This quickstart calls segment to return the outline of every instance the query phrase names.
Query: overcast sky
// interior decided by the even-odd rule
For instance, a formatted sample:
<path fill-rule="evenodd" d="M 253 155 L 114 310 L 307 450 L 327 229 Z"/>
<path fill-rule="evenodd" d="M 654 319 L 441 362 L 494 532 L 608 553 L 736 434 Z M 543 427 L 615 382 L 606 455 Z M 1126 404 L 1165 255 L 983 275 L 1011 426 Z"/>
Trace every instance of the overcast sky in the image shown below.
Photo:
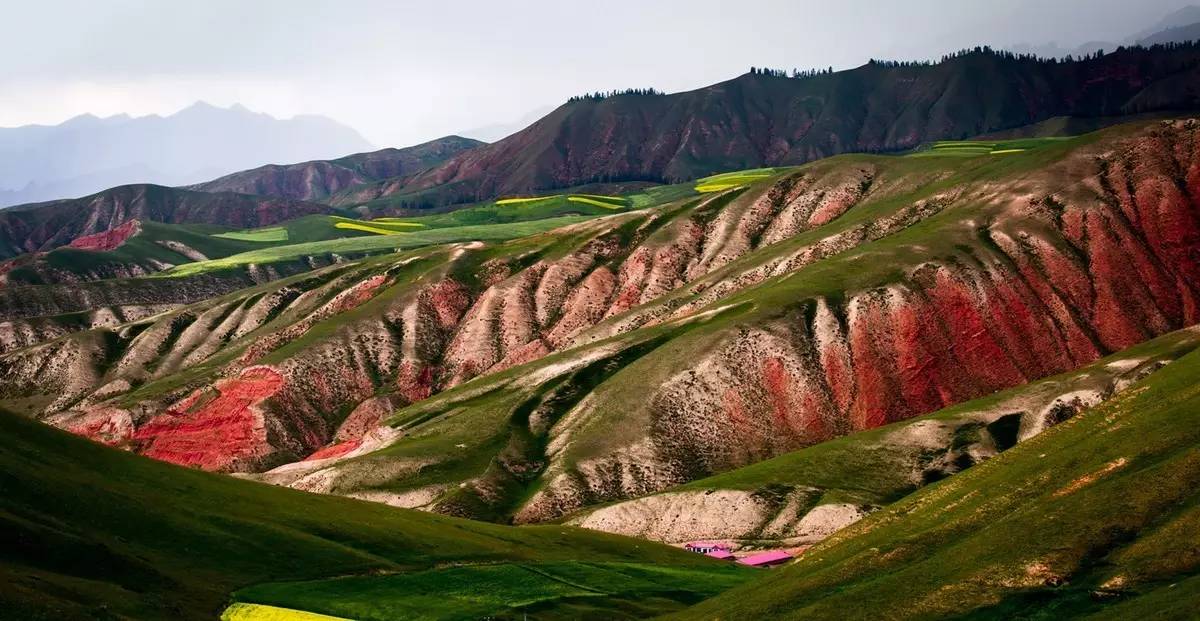
<path fill-rule="evenodd" d="M 401 146 L 470 128 L 511 121 L 585 91 L 651 86 L 668 91 L 689 90 L 741 74 L 750 66 L 850 68 L 870 58 L 928 58 L 966 46 L 1055 42 L 1067 48 L 1090 40 L 1124 40 L 1190 0 L 683 0 L 591 0 L 421 1 L 317 0 L 39 0 L 35 2 L 6 2 L 0 14 L 0 126 L 60 122 L 76 114 L 167 114 L 198 100 L 226 106 L 236 102 L 282 118 L 305 113 L 324 114 L 356 128 L 377 146 Z"/>

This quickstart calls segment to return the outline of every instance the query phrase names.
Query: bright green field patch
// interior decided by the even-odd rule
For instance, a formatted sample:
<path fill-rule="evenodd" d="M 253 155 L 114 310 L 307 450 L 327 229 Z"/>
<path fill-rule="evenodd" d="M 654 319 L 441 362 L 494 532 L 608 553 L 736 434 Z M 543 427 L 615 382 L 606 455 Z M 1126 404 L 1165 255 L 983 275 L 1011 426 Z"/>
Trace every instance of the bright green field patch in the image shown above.
<path fill-rule="evenodd" d="M 348 621 L 341 617 L 336 617 L 286 608 L 256 604 L 240 603 L 234 603 L 221 614 L 220 621 Z"/>
<path fill-rule="evenodd" d="M 589 198 L 597 200 L 620 204 L 624 204 L 627 200 L 623 197 L 619 196 L 590 194 L 581 193 L 579 194 L 571 194 L 570 197 L 578 197 Z"/>
<path fill-rule="evenodd" d="M 691 567 L 674 567 L 640 563 L 568 561 L 543 563 L 506 563 L 452 567 L 411 573 L 341 578 L 316 581 L 264 584 L 243 589 L 234 595 L 236 600 L 297 608 L 366 621 L 401 619 L 432 621 L 529 615 L 537 619 L 638 618 L 673 611 L 742 583 L 757 574 L 735 565 L 717 562 Z"/>
<path fill-rule="evenodd" d="M 514 198 L 508 198 L 497 200 L 493 203 L 499 206 L 520 204 L 536 202 L 561 197 L 561 195 L 551 195 L 553 196 Z"/>
<path fill-rule="evenodd" d="M 261 242 L 278 242 L 287 241 L 289 237 L 287 229 L 281 226 L 263 228 L 214 234 L 213 237 L 242 241 Z"/>
<path fill-rule="evenodd" d="M 566 199 L 571 202 L 587 204 L 608 209 L 620 209 L 625 207 L 624 203 L 607 202 L 603 200 L 598 200 L 594 198 L 583 196 L 571 196 Z"/>

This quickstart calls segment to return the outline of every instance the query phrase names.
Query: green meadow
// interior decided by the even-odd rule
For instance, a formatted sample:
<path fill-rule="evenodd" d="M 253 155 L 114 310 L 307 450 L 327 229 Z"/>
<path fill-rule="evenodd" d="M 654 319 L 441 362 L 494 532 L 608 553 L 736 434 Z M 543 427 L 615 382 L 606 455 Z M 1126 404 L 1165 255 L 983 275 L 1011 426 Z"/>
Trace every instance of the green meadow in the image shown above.
<path fill-rule="evenodd" d="M 507 618 L 518 619 L 527 614 L 539 620 L 608 619 L 644 618 L 677 610 L 751 579 L 759 573 L 731 563 L 708 563 L 691 567 L 621 562 L 562 561 L 541 563 L 507 563 L 455 566 L 412 573 L 336 578 L 326 580 L 258 585 L 236 592 L 234 607 L 248 603 L 276 607 L 268 613 L 283 609 L 365 621 L 387 621 L 398 619 L 417 621 L 446 621 L 464 619 Z M 260 617 L 243 617 L 246 621 L 291 620 L 302 621 L 304 617 Z"/>

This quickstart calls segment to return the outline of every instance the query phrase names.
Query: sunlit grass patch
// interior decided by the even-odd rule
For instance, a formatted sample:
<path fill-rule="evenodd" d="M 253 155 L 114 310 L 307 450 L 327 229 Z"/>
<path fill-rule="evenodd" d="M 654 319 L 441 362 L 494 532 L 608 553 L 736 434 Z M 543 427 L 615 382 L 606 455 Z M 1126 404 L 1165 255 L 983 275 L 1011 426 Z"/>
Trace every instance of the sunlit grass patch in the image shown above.
<path fill-rule="evenodd" d="M 287 229 L 281 226 L 275 226 L 266 228 L 252 229 L 214 234 L 211 236 L 221 238 L 241 241 L 262 242 L 276 242 L 287 241 L 289 237 Z"/>

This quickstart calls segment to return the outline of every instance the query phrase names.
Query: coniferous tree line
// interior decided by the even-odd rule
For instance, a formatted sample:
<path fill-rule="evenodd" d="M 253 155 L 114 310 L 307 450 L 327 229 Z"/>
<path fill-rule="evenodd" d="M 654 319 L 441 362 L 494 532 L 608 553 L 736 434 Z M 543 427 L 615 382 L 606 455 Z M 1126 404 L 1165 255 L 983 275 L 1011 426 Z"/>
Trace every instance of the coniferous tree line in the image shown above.
<path fill-rule="evenodd" d="M 986 45 L 967 48 L 943 55 L 939 61 L 925 60 L 895 60 L 871 59 L 866 63 L 870 66 L 890 68 L 929 67 L 956 59 L 977 55 L 985 55 L 1006 60 L 1052 64 L 1093 61 L 1111 53 L 1121 53 L 1129 51 L 1174 51 L 1194 49 L 1200 47 L 1200 41 L 1155 44 L 1151 46 L 1119 46 L 1112 50 L 1099 49 L 1094 52 L 1078 56 L 1068 54 L 1062 58 L 1044 57 L 1030 53 L 1021 53 L 996 49 Z M 753 75 L 763 75 L 775 77 L 807 78 L 831 74 L 835 72 L 832 67 L 825 69 L 812 69 L 805 71 L 794 69 L 790 72 L 784 70 L 751 66 L 749 73 Z"/>
<path fill-rule="evenodd" d="M 983 55 L 1013 61 L 1052 64 L 1095 61 L 1108 54 L 1135 51 L 1172 51 L 1200 49 L 1200 41 L 1162 43 L 1148 46 L 1119 46 L 1113 50 L 1100 50 L 1079 56 L 1067 55 L 1061 58 L 1045 57 L 1030 53 L 1020 53 L 997 49 L 985 45 L 962 49 L 942 56 L 939 61 L 925 60 L 913 60 L 909 61 L 870 59 L 867 64 L 874 67 L 893 68 L 930 67 L 950 61 L 975 55 Z M 795 68 L 790 70 L 751 66 L 748 74 L 784 78 L 805 79 L 834 74 L 834 68 L 800 70 Z M 630 88 L 622 90 L 600 91 L 571 97 L 567 102 L 597 101 L 619 96 L 662 96 L 666 93 L 653 88 Z"/>
<path fill-rule="evenodd" d="M 800 79 L 832 74 L 834 71 L 832 67 L 824 69 L 816 69 L 800 70 L 794 67 L 790 72 L 786 70 L 751 66 L 749 72 L 752 75 L 760 75 L 776 77 Z"/>
<path fill-rule="evenodd" d="M 567 103 L 582 101 L 596 101 L 619 96 L 658 96 L 665 95 L 665 93 L 654 88 L 630 88 L 622 90 L 600 91 L 571 97 Z"/>

